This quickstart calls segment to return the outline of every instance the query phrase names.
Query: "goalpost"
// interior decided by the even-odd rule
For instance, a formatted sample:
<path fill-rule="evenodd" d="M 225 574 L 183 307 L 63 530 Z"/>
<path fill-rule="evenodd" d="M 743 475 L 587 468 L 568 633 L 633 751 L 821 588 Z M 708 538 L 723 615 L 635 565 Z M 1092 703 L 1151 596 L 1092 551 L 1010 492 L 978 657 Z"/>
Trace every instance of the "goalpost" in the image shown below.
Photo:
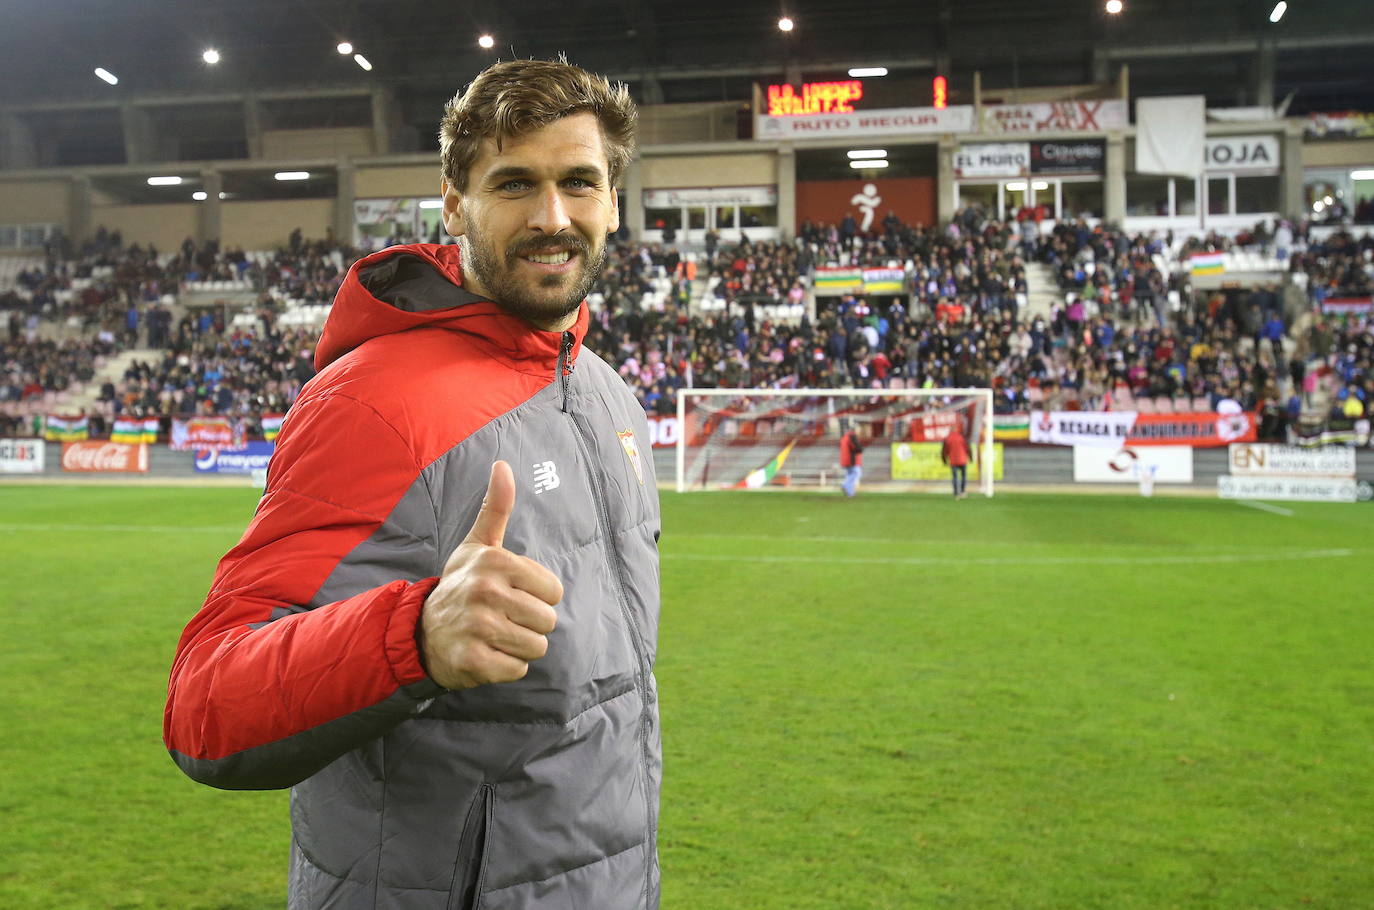
<path fill-rule="evenodd" d="M 968 486 L 992 497 L 995 468 L 991 389 L 741 389 L 685 388 L 678 391 L 678 435 L 676 453 L 676 491 L 745 488 L 825 489 L 838 486 L 843 478 L 838 456 L 840 439 L 847 428 L 855 429 L 863 446 L 864 484 L 910 489 L 949 489 L 949 474 L 939 461 L 940 444 L 955 424 L 961 425 L 970 450 Z"/>

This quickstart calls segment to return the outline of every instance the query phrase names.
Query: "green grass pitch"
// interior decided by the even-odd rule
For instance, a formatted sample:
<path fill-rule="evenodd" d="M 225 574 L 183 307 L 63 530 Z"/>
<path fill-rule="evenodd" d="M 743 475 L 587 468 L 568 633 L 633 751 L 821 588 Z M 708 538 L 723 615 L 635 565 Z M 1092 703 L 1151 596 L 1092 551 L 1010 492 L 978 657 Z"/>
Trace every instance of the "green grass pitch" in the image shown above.
<path fill-rule="evenodd" d="M 661 831 L 665 910 L 909 908 L 1350 908 L 1374 906 L 1374 599 L 1370 593 L 1374 507 L 1292 503 L 1276 513 L 1208 499 L 1009 495 L 958 502 L 936 496 L 711 493 L 664 496 L 663 611 L 659 661 L 666 771 Z M 249 488 L 0 486 L 0 819 L 0 908 L 247 910 L 283 906 L 288 830 L 285 793 L 222 793 L 190 783 L 173 766 L 160 745 L 160 712 L 174 641 L 204 594 L 215 561 L 238 537 L 256 502 Z"/>

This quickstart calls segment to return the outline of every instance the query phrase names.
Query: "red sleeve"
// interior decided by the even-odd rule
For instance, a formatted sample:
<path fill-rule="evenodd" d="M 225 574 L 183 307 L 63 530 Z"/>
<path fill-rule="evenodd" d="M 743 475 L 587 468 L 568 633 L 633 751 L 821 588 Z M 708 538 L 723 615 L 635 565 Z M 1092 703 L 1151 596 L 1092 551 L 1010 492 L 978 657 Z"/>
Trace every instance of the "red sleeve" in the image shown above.
<path fill-rule="evenodd" d="M 433 528 L 402 528 L 416 540 L 413 565 L 397 565 L 396 579 L 337 601 L 312 607 L 312 600 L 343 559 L 384 523 L 403 494 L 416 481 L 421 467 L 404 439 L 372 408 L 344 395 L 327 395 L 298 405 L 288 417 L 271 464 L 268 490 L 240 543 L 221 560 L 205 604 L 187 626 L 176 648 L 164 718 L 164 739 L 175 760 L 193 778 L 226 788 L 280 787 L 294 784 L 345 752 L 389 730 L 442 690 L 424 674 L 414 635 L 423 602 L 434 585 Z"/>

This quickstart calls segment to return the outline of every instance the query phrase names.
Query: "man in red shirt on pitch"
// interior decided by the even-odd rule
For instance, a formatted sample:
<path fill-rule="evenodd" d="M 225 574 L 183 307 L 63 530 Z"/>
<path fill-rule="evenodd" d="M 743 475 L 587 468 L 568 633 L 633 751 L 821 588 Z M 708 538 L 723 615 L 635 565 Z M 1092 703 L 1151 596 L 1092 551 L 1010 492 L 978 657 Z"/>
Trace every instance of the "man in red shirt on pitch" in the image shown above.
<path fill-rule="evenodd" d="M 942 461 L 950 467 L 954 498 L 959 499 L 966 498 L 967 465 L 970 457 L 969 447 L 959 423 L 955 423 L 942 443 Z"/>

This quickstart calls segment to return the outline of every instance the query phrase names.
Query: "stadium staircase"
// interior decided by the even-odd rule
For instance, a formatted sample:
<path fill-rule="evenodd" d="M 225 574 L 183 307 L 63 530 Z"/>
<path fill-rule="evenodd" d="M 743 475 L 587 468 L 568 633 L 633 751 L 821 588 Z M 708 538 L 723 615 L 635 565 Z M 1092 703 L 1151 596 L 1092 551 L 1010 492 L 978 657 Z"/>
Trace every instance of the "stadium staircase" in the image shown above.
<path fill-rule="evenodd" d="M 1023 320 L 1030 321 L 1039 316 L 1049 321 L 1053 304 L 1062 300 L 1054 273 L 1050 266 L 1040 262 L 1028 262 L 1026 266 L 1027 302 L 1025 309 L 1021 316 Z"/>
<path fill-rule="evenodd" d="M 74 413 L 82 411 L 93 413 L 101 410 L 98 400 L 101 387 L 107 380 L 117 386 L 123 381 L 124 373 L 135 360 L 150 362 L 160 361 L 165 353 L 162 349 L 130 349 L 111 356 L 98 366 L 91 380 L 80 387 L 74 387 L 64 394 L 66 400 L 60 402 L 60 410 L 65 413 Z"/>

